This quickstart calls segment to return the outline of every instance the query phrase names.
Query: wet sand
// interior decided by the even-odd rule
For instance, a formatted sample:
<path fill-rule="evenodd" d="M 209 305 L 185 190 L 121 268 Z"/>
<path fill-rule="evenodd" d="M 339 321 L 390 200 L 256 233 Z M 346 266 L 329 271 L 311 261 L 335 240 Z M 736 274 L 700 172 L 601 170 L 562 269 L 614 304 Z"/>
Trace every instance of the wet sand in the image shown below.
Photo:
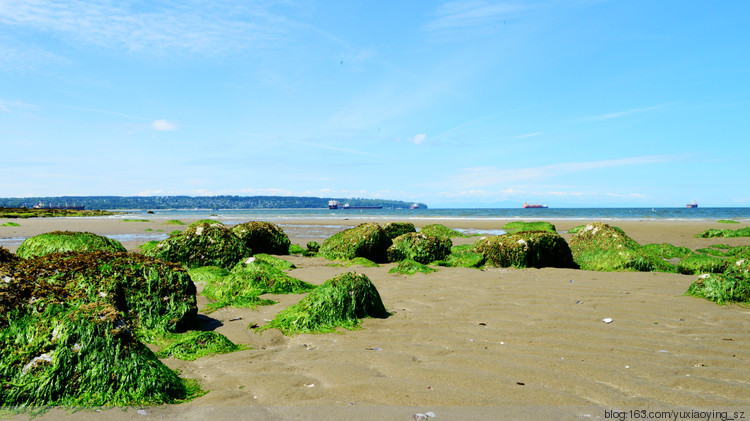
<path fill-rule="evenodd" d="M 432 412 L 436 421 L 450 419 L 605 419 L 605 410 L 674 410 L 741 411 L 750 418 L 750 308 L 735 305 L 719 306 L 712 302 L 683 295 L 696 276 L 660 273 L 598 272 L 564 269 L 486 269 L 441 268 L 436 273 L 407 276 L 387 273 L 394 266 L 333 268 L 326 259 L 285 256 L 298 267 L 290 275 L 315 284 L 352 269 L 366 274 L 373 281 L 392 316 L 386 319 L 365 319 L 360 330 L 333 334 L 286 337 L 274 329 L 257 334 L 247 326 L 265 324 L 279 311 L 301 299 L 300 295 L 269 296 L 280 303 L 253 309 L 227 308 L 201 316 L 203 325 L 253 349 L 191 361 L 163 360 L 186 377 L 198 379 L 209 393 L 186 404 L 77 413 L 67 418 L 102 419 L 392 419 L 411 420 L 414 414 Z M 622 221 L 609 221 L 642 244 L 665 242 L 694 249 L 714 244 L 749 245 L 750 239 L 699 239 L 694 235 L 708 228 L 741 228 L 709 221 Z M 20 219 L 21 227 L 0 227 L 0 238 L 29 236 L 58 229 L 108 234 L 143 234 L 146 229 L 170 231 L 185 227 L 159 225 L 164 221 L 125 222 L 118 219 Z M 278 223 L 296 244 L 317 241 L 363 220 L 316 221 L 303 220 Z M 416 226 L 434 223 L 476 231 L 501 229 L 506 221 L 418 220 Z M 555 221 L 558 231 L 566 231 L 582 221 Z M 56 409 L 40 419 L 55 419 L 65 413 Z M 140 241 L 124 242 L 128 250 L 136 250 Z M 454 240 L 454 244 L 472 243 L 476 238 Z M 206 299 L 200 295 L 199 304 L 206 305 Z"/>

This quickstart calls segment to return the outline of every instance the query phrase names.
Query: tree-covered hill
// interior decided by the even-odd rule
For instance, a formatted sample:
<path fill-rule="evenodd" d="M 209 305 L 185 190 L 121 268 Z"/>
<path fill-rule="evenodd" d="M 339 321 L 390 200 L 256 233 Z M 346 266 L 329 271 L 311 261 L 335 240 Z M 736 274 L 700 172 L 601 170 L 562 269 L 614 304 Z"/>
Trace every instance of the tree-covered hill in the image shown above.
<path fill-rule="evenodd" d="M 305 208 L 327 208 L 330 199 L 337 200 L 342 203 L 348 203 L 352 206 L 381 206 L 385 209 L 405 209 L 411 206 L 412 202 L 389 200 L 358 198 L 331 198 L 284 196 L 230 196 L 70 196 L 48 197 L 0 198 L 0 207 L 25 207 L 29 208 L 38 205 L 54 207 L 73 206 L 83 206 L 87 209 L 187 209 L 282 209 Z M 425 204 L 419 203 L 419 208 L 428 208 Z"/>

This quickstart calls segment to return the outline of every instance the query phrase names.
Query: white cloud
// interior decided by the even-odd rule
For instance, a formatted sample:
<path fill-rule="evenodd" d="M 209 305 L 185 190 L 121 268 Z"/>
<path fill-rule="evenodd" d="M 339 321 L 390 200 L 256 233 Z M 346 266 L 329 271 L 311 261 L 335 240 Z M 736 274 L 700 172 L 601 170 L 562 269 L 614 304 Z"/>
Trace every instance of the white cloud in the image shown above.
<path fill-rule="evenodd" d="M 151 125 L 151 128 L 158 131 L 171 131 L 176 130 L 177 126 L 175 124 L 168 121 L 164 119 L 154 121 Z"/>
<path fill-rule="evenodd" d="M 414 136 L 409 138 L 408 137 L 409 142 L 419 145 L 425 142 L 427 135 L 425 134 L 418 134 Z"/>

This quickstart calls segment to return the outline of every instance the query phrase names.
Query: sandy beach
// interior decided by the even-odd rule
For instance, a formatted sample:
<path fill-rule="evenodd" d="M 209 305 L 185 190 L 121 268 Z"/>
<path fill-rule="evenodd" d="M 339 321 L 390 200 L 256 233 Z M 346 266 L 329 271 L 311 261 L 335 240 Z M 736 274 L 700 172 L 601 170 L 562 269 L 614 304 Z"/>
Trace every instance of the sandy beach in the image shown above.
<path fill-rule="evenodd" d="M 277 312 L 301 299 L 300 295 L 269 296 L 279 304 L 252 309 L 226 308 L 200 316 L 203 325 L 253 349 L 189 361 L 166 359 L 165 363 L 189 378 L 196 378 L 209 393 L 188 403 L 155 407 L 76 412 L 67 418 L 84 419 L 377 419 L 412 420 L 415 414 L 435 415 L 435 421 L 459 419 L 607 419 L 607 410 L 689 411 L 742 412 L 750 418 L 750 308 L 736 305 L 719 306 L 713 302 L 683 295 L 696 276 L 663 273 L 599 272 L 565 269 L 487 269 L 441 268 L 436 273 L 407 276 L 388 273 L 392 263 L 374 267 L 332 267 L 327 259 L 283 256 L 298 267 L 290 275 L 317 285 L 340 273 L 354 270 L 366 274 L 375 284 L 391 316 L 386 319 L 365 319 L 360 330 L 329 334 L 285 336 L 274 329 L 258 334 L 247 326 L 266 324 Z M 185 226 L 164 226 L 161 220 L 135 222 L 103 218 L 18 219 L 19 227 L 0 226 L 0 238 L 26 237 L 56 230 L 86 231 L 104 235 L 140 234 L 181 229 Z M 694 236 L 707 228 L 734 228 L 712 221 L 655 221 L 623 220 L 608 222 L 619 227 L 639 243 L 669 243 L 694 249 L 716 244 L 749 245 L 749 238 L 703 239 Z M 309 240 L 319 241 L 362 220 L 304 220 L 279 223 L 294 243 L 304 246 Z M 501 229 L 506 221 L 458 220 L 418 220 L 416 226 L 439 222 L 449 227 L 480 231 Z M 570 238 L 566 231 L 582 221 L 553 221 L 566 240 Z M 38 418 L 55 419 L 68 412 L 54 410 Z M 136 239 L 122 243 L 133 252 L 143 242 Z M 475 242 L 476 238 L 454 239 L 454 245 Z M 676 419 L 651 413 L 641 419 Z M 199 306 L 208 301 L 199 295 Z"/>

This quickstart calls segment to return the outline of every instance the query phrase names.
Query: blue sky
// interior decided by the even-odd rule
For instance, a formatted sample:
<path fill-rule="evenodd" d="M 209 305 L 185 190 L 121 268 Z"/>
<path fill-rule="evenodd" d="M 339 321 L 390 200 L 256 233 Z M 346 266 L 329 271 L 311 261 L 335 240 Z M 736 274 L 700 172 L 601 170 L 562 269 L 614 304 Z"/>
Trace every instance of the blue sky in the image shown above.
<path fill-rule="evenodd" d="M 701 206 L 750 206 L 750 69 L 749 2 L 665 1 L 406 1 L 212 1 L 0 0 L 0 197 L 75 195 L 292 195 L 378 198 L 425 202 L 432 207 L 516 207 L 525 202 L 545 203 L 551 207 L 680 206 L 696 199 Z"/>

